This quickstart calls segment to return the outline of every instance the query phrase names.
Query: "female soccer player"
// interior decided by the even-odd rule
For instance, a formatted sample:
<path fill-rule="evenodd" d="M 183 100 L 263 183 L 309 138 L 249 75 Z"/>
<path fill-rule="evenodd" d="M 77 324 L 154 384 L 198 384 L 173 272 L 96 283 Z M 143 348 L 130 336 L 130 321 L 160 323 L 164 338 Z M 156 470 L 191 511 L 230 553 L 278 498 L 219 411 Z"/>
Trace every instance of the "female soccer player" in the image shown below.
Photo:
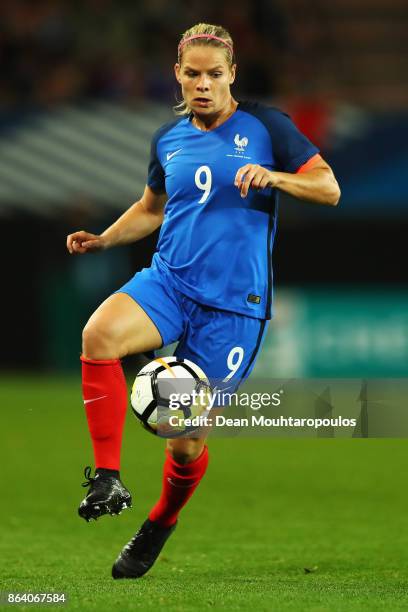
<path fill-rule="evenodd" d="M 175 75 L 181 87 L 183 102 L 176 109 L 178 118 L 160 128 L 153 137 L 147 183 L 143 196 L 100 236 L 79 230 L 67 237 L 67 248 L 71 254 L 82 254 L 138 241 L 161 226 L 159 241 L 150 268 L 144 269 L 104 302 L 91 317 L 84 330 L 82 362 L 83 396 L 95 454 L 96 476 L 88 479 L 89 491 L 79 508 L 79 515 L 88 520 L 109 513 L 114 514 L 131 504 L 131 496 L 120 480 L 120 453 L 123 427 L 127 405 L 127 390 L 120 359 L 126 355 L 151 351 L 179 340 L 176 357 L 190 359 L 201 367 L 210 379 L 242 381 L 250 374 L 260 349 L 271 314 L 272 288 L 271 255 L 276 226 L 277 200 L 279 190 L 303 200 L 335 206 L 339 199 L 340 191 L 332 171 L 311 142 L 301 134 L 286 114 L 261 104 L 235 101 L 230 90 L 236 71 L 233 42 L 228 32 L 220 26 L 198 24 L 184 33 L 179 44 Z M 178 514 L 198 485 L 207 468 L 208 452 L 204 438 L 167 440 L 161 497 L 136 535 L 123 549 L 112 569 L 113 578 L 138 578 L 149 570 L 176 525 Z"/>

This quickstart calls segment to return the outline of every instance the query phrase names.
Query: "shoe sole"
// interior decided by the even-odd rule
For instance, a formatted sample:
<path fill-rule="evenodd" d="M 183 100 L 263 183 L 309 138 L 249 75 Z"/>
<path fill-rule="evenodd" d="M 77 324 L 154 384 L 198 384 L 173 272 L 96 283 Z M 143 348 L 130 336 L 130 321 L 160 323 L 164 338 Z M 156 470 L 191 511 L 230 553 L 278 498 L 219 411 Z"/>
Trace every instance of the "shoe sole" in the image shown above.
<path fill-rule="evenodd" d="M 121 570 L 116 563 L 115 563 L 112 568 L 112 576 L 115 580 L 122 579 L 137 579 L 142 577 L 150 570 L 152 566 L 149 566 L 146 570 L 141 573 L 136 574 L 131 572 L 131 568 L 130 570 L 125 569 Z"/>
<path fill-rule="evenodd" d="M 115 504 L 111 504 L 109 505 L 103 502 L 93 505 L 82 505 L 78 508 L 78 512 L 79 516 L 88 522 L 92 520 L 96 520 L 100 517 L 106 514 L 113 516 L 120 515 L 123 510 L 132 507 L 131 499 L 130 501 L 121 501 Z"/>

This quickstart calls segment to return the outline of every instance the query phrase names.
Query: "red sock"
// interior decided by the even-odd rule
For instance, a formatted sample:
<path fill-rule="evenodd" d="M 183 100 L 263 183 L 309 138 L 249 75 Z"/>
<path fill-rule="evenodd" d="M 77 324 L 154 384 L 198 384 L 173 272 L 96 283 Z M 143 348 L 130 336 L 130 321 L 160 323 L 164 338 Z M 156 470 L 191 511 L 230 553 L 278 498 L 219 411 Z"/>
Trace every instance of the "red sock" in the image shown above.
<path fill-rule="evenodd" d="M 118 470 L 120 469 L 120 456 L 123 430 L 127 407 L 127 387 L 120 360 L 91 360 L 81 356 L 82 366 L 82 378 L 83 396 L 88 423 L 94 449 L 95 467 Z"/>
<path fill-rule="evenodd" d="M 149 514 L 149 520 L 156 521 L 163 527 L 167 527 L 175 523 L 180 511 L 190 498 L 200 482 L 206 471 L 208 463 L 208 448 L 205 446 L 200 456 L 192 462 L 184 465 L 177 463 L 166 448 L 166 456 L 163 473 L 163 481 L 161 497 Z"/>

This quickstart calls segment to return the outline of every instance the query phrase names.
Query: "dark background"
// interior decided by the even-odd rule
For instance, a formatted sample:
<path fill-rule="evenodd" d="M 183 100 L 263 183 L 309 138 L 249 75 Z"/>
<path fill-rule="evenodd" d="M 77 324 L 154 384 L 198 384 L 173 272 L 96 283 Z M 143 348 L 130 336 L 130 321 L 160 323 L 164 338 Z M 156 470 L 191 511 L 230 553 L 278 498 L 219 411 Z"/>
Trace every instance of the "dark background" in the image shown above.
<path fill-rule="evenodd" d="M 273 262 L 278 314 L 275 325 L 279 326 L 279 298 L 294 304 L 299 295 L 308 297 L 316 289 L 330 295 L 336 304 L 354 292 L 363 295 L 367 312 L 387 296 L 386 312 L 395 307 L 399 317 L 407 305 L 406 260 L 408 190 L 405 179 L 408 156 L 407 26 L 408 12 L 405 2 L 359 1 L 307 2 L 303 0 L 240 2 L 187 2 L 116 2 L 105 0 L 39 2 L 3 1 L 0 8 L 0 178 L 0 202 L 3 324 L 1 360 L 2 369 L 68 370 L 77 368 L 82 326 L 96 306 L 140 268 L 149 264 L 157 238 L 156 234 L 133 246 L 83 258 L 70 258 L 65 248 L 66 235 L 79 228 L 100 232 L 141 195 L 152 132 L 170 115 L 177 93 L 173 73 L 177 44 L 183 31 L 198 21 L 223 24 L 231 33 L 237 54 L 238 78 L 232 94 L 239 99 L 255 98 L 284 109 L 319 147 L 336 174 L 343 192 L 339 207 L 328 209 L 282 198 Z M 54 141 L 38 155 L 31 141 L 48 135 L 48 121 L 66 122 L 68 136 L 57 141 L 63 156 L 67 154 L 72 125 L 71 112 L 89 113 L 105 124 L 111 116 L 126 131 L 126 117 L 149 118 L 146 133 L 136 134 L 134 188 L 116 188 L 125 172 L 121 170 L 114 146 L 103 149 L 95 181 L 77 192 L 66 188 L 65 165 L 54 162 Z M 97 145 L 89 151 L 86 136 L 82 145 L 75 143 L 77 153 L 93 163 L 101 153 Z M 109 168 L 109 154 L 117 165 L 118 179 L 105 187 L 102 173 Z M 404 318 L 399 328 L 405 347 L 399 362 L 408 354 L 408 326 Z M 132 151 L 123 154 L 127 180 L 132 184 Z M 354 302 L 347 302 L 343 315 L 354 308 Z M 41 196 L 50 187 L 52 195 Z"/>

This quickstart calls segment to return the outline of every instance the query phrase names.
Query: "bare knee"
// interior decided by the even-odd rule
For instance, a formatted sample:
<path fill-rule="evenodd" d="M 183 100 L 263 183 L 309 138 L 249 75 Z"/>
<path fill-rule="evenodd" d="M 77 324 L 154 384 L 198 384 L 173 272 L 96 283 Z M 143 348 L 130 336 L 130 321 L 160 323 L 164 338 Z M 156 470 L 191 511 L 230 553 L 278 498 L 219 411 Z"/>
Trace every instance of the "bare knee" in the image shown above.
<path fill-rule="evenodd" d="M 84 328 L 82 336 L 82 352 L 84 356 L 90 359 L 100 360 L 109 359 L 117 359 L 124 356 L 117 338 L 113 330 L 106 326 L 103 326 L 90 320 Z"/>
<path fill-rule="evenodd" d="M 196 459 L 201 455 L 205 444 L 205 440 L 201 438 L 182 438 L 184 439 L 170 440 L 167 441 L 167 448 L 175 461 L 180 464 L 184 465 L 190 463 Z"/>

